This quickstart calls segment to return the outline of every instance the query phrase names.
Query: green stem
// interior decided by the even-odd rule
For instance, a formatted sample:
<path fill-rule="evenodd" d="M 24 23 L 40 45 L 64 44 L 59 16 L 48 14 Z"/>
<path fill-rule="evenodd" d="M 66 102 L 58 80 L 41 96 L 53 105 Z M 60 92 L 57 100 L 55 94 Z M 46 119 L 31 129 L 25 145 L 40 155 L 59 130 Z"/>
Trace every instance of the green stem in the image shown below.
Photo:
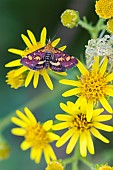
<path fill-rule="evenodd" d="M 29 108 L 31 109 L 29 110 L 36 110 L 34 109 L 38 108 L 48 102 L 55 98 L 55 97 L 60 95 L 63 90 L 67 88 L 66 86 L 63 86 L 59 84 L 56 84 L 58 91 L 56 90 L 53 91 L 51 95 L 50 96 L 50 91 L 42 93 L 36 97 L 35 97 L 23 105 L 22 104 L 19 108 L 18 106 L 18 109 L 21 110 L 26 106 Z M 0 120 L 0 132 L 4 130 L 11 122 L 11 117 L 15 115 L 15 110 L 11 112 L 8 114 L 9 115 L 5 117 Z"/>
<path fill-rule="evenodd" d="M 94 166 L 88 159 L 81 157 L 78 159 L 90 168 L 93 169 L 94 167 Z"/>

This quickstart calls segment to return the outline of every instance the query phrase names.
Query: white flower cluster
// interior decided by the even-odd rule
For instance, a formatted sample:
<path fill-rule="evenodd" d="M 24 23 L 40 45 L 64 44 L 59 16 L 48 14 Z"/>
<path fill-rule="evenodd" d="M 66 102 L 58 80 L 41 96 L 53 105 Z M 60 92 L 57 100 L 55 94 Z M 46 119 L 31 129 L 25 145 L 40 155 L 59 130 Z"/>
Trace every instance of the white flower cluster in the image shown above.
<path fill-rule="evenodd" d="M 94 56 L 98 56 L 102 57 L 102 58 L 107 56 L 108 58 L 109 56 L 109 61 L 113 63 L 113 35 L 106 35 L 102 38 L 92 39 L 88 41 L 88 45 L 86 45 L 86 51 L 85 51 L 87 62 L 88 67 L 90 63 L 91 65 L 91 62 L 94 62 L 92 61 L 94 57 Z"/>

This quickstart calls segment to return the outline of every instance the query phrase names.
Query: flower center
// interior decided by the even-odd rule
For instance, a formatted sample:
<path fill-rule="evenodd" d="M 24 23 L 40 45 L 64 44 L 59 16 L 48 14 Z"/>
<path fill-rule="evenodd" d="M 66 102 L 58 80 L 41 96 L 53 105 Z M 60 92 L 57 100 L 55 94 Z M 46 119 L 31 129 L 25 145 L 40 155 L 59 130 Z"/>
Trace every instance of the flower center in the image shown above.
<path fill-rule="evenodd" d="M 82 95 L 86 97 L 88 101 L 89 99 L 92 100 L 95 104 L 101 97 L 105 96 L 105 92 L 107 83 L 104 77 L 98 74 L 99 73 L 94 73 L 92 72 L 90 73 L 88 74 L 90 75 L 83 76 L 80 78 L 81 80 L 82 87 L 81 85 L 82 91 Z"/>
<path fill-rule="evenodd" d="M 92 122 L 88 122 L 86 118 L 86 114 L 80 113 L 81 114 L 77 114 L 75 117 L 74 121 L 73 122 L 73 126 L 75 127 L 80 131 L 88 130 L 89 129 L 93 126 Z"/>
<path fill-rule="evenodd" d="M 43 149 L 48 143 L 49 142 L 49 138 L 46 132 L 43 128 L 41 124 L 40 126 L 40 123 L 35 124 L 37 125 L 32 125 L 27 128 L 25 136 L 26 141 L 30 143 L 32 147 L 36 147 L 39 148 L 39 147 Z"/>

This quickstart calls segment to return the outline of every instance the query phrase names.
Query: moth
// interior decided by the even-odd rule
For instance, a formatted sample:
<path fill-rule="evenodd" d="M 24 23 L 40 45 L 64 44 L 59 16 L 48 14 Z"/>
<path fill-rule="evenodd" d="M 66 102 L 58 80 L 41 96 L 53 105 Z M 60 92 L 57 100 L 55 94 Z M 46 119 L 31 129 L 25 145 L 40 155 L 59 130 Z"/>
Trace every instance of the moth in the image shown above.
<path fill-rule="evenodd" d="M 26 66 L 31 69 L 34 70 L 42 70 L 43 68 L 47 69 L 49 68 L 54 71 L 59 72 L 63 72 L 67 69 L 69 69 L 75 66 L 78 62 L 78 61 L 75 57 L 71 56 L 56 48 L 52 47 L 51 41 L 49 40 L 48 44 L 42 48 L 39 49 L 29 54 L 22 58 L 20 62 L 25 66 Z"/>

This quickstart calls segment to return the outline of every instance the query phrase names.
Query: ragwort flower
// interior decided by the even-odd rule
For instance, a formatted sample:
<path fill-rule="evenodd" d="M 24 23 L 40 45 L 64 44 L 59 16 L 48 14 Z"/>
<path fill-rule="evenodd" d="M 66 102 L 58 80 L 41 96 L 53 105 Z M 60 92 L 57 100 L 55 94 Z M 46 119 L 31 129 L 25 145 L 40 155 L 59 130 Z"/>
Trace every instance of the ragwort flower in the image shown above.
<path fill-rule="evenodd" d="M 95 170 L 113 170 L 113 167 L 106 165 L 102 165 L 104 166 L 101 166 Z"/>
<path fill-rule="evenodd" d="M 38 85 L 39 75 L 42 75 L 45 82 L 50 89 L 53 90 L 53 85 L 51 80 L 48 74 L 48 71 L 52 71 L 48 69 L 37 70 L 33 70 L 29 68 L 26 66 L 22 65 L 21 60 L 22 59 L 18 59 L 13 61 L 5 65 L 7 67 L 13 67 L 20 66 L 20 67 L 16 72 L 14 76 L 16 77 L 17 76 L 27 71 L 28 72 L 27 76 L 25 80 L 25 87 L 27 87 L 30 83 L 33 77 L 33 85 L 35 89 Z M 12 48 L 8 50 L 10 52 L 22 56 L 20 57 L 24 57 L 29 54 L 45 46 L 46 44 L 46 36 L 47 32 L 45 26 L 42 30 L 39 42 L 36 41 L 35 37 L 31 31 L 29 30 L 27 30 L 27 31 L 29 38 L 22 34 L 21 36 L 27 47 L 25 50 L 14 49 Z M 60 37 L 52 42 L 52 46 L 54 47 L 59 43 L 60 39 Z M 67 47 L 65 46 L 58 48 L 61 50 L 63 50 Z M 62 75 L 66 75 L 66 73 L 64 72 L 61 73 L 53 72 Z M 30 57 L 29 55 L 29 59 L 30 61 Z"/>
<path fill-rule="evenodd" d="M 90 153 L 90 154 L 94 154 L 94 143 L 93 145 L 92 135 L 104 142 L 109 144 L 109 140 L 104 137 L 97 129 L 103 130 L 109 132 L 113 131 L 113 127 L 108 125 L 104 125 L 104 124 L 100 122 L 103 122 L 111 119 L 113 117 L 110 115 L 99 115 L 105 110 L 102 108 L 93 110 L 92 117 L 92 118 L 89 123 L 86 118 L 87 106 L 87 102 L 85 102 L 79 108 L 72 102 L 68 101 L 67 104 L 67 105 L 63 103 L 60 103 L 60 106 L 63 111 L 67 113 L 65 114 L 57 114 L 56 117 L 57 120 L 61 121 L 61 122 L 54 125 L 53 125 L 52 129 L 54 130 L 58 130 L 67 129 L 65 133 L 60 137 L 56 143 L 57 148 L 58 147 L 60 147 L 63 145 L 70 139 L 66 149 L 66 153 L 69 154 L 72 152 L 78 140 L 80 141 L 80 154 L 84 157 L 86 157 L 87 153 L 87 148 Z"/>
<path fill-rule="evenodd" d="M 76 102 L 76 103 L 79 107 L 84 101 L 84 99 L 87 100 L 88 104 L 87 111 L 87 119 L 89 122 L 92 116 L 93 108 L 93 107 L 99 100 L 102 105 L 109 113 L 113 113 L 112 107 L 111 107 L 106 98 L 112 96 L 113 96 L 113 85 L 109 83 L 113 80 L 113 73 L 107 73 L 106 71 L 108 60 L 108 58 L 106 57 L 103 62 L 101 66 L 99 66 L 99 57 L 95 57 L 94 60 L 94 62 L 92 66 L 92 69 L 88 71 L 80 61 L 79 60 L 77 66 L 80 71 L 83 74 L 79 77 L 78 81 L 72 80 L 68 80 L 66 79 L 60 80 L 60 83 L 72 86 L 78 86 L 74 88 L 63 93 L 62 95 L 65 97 L 76 95 L 79 97 Z M 90 109 L 90 114 L 89 112 Z"/>
<path fill-rule="evenodd" d="M 112 34 L 113 34 L 113 18 L 112 18 L 108 20 L 107 23 L 107 31 Z"/>
<path fill-rule="evenodd" d="M 99 17 L 106 19 L 108 19 L 112 17 L 113 17 L 113 0 L 100 0 L 96 1 L 95 9 L 96 8 L 95 10 L 97 14 L 98 16 L 99 14 Z"/>
<path fill-rule="evenodd" d="M 31 112 L 27 107 L 24 108 L 25 114 L 18 110 L 17 109 L 16 113 L 18 117 L 12 117 L 11 121 L 15 124 L 21 127 L 17 128 L 14 128 L 11 130 L 12 134 L 19 136 L 23 136 L 25 138 L 23 142 L 21 144 L 21 148 L 22 150 L 26 150 L 30 148 L 31 148 L 30 158 L 33 160 L 35 160 L 36 163 L 39 163 L 41 158 L 42 153 L 44 153 L 44 156 L 47 163 L 50 163 L 50 159 L 55 160 L 56 160 L 56 157 L 54 152 L 50 144 L 52 142 L 59 139 L 59 136 L 51 132 L 53 131 L 49 130 L 51 129 L 53 122 L 52 120 L 49 120 L 42 125 L 39 121 L 38 123 L 37 121 L 33 114 Z"/>
<path fill-rule="evenodd" d="M 60 162 L 56 161 L 51 161 L 47 166 L 45 170 L 64 170 L 64 168 L 62 164 Z"/>

